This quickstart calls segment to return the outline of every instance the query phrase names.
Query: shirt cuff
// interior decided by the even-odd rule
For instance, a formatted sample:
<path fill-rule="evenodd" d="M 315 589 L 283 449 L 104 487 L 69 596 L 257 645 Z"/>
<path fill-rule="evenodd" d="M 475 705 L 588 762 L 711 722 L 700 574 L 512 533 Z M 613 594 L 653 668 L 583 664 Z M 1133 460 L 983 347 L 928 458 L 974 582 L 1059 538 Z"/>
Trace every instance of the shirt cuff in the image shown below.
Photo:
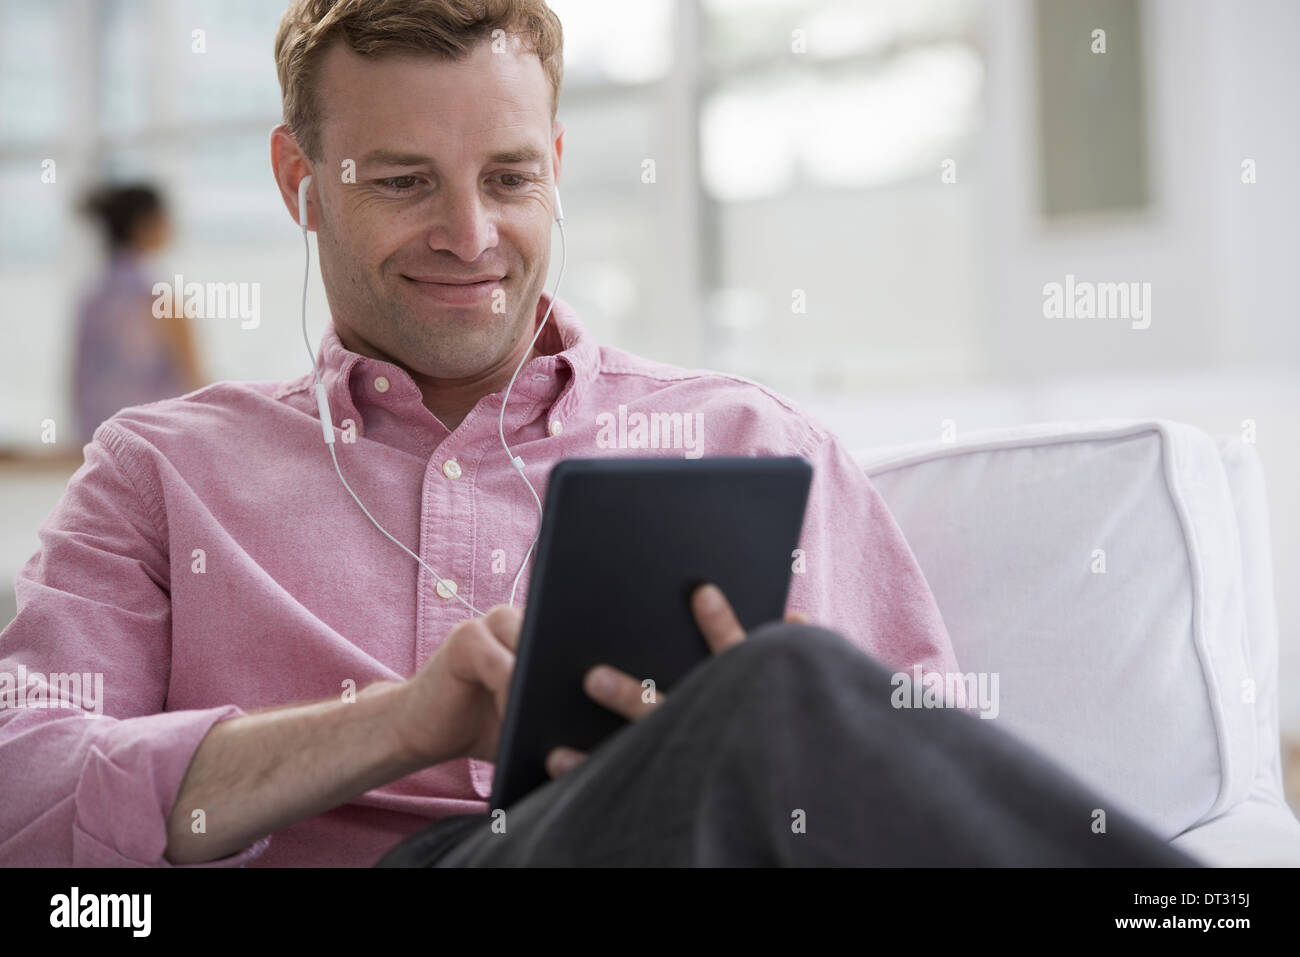
<path fill-rule="evenodd" d="M 180 711 L 123 719 L 91 746 L 79 778 L 75 794 L 76 814 L 73 824 L 73 867 L 238 867 L 260 856 L 271 842 L 270 834 L 228 857 L 191 865 L 175 865 L 165 859 L 168 817 L 195 752 L 211 727 L 223 720 L 246 714 L 235 704 L 211 709 Z"/>

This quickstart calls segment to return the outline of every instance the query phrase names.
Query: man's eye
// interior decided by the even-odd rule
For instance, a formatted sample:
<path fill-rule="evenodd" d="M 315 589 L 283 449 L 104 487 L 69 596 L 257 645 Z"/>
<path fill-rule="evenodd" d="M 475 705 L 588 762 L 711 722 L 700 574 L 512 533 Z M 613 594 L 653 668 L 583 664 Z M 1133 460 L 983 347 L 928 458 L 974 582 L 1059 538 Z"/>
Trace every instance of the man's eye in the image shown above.
<path fill-rule="evenodd" d="M 375 181 L 377 185 L 388 191 L 395 193 L 403 193 L 413 191 L 420 181 L 418 176 L 408 175 L 380 179 Z M 519 190 L 531 184 L 531 178 L 522 174 L 507 173 L 501 175 L 499 179 L 504 187 L 511 190 Z"/>
<path fill-rule="evenodd" d="M 407 175 L 376 180 L 379 185 L 394 192 L 407 192 L 414 188 L 415 185 L 418 181 L 418 177 Z"/>

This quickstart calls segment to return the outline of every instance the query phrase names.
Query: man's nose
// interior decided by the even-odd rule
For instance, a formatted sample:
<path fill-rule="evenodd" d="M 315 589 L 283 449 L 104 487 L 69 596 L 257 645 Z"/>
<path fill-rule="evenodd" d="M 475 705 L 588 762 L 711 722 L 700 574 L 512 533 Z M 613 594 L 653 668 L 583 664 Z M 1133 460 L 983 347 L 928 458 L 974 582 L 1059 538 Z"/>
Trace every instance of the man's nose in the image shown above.
<path fill-rule="evenodd" d="M 429 245 L 436 251 L 450 251 L 463 261 L 476 262 L 481 254 L 497 244 L 495 214 L 492 207 L 477 189 L 445 190 L 434 206 L 434 220 L 429 231 Z"/>

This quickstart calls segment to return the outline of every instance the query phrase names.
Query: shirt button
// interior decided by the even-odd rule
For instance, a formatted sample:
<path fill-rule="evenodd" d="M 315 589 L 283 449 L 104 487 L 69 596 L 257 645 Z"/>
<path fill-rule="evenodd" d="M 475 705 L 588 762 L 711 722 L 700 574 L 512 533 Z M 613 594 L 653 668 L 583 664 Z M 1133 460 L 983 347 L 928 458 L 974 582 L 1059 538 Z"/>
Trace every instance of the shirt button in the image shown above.
<path fill-rule="evenodd" d="M 390 386 L 389 380 L 384 376 L 379 376 L 374 381 L 374 388 L 381 393 L 386 393 Z"/>
<path fill-rule="evenodd" d="M 457 593 L 458 587 L 454 581 L 449 579 L 443 579 L 436 584 L 436 592 L 441 598 L 448 599 Z"/>
<path fill-rule="evenodd" d="M 560 435 L 562 431 L 562 424 L 560 420 L 556 419 L 551 421 L 550 426 L 550 433 L 554 436 Z"/>
<path fill-rule="evenodd" d="M 448 460 L 444 463 L 442 471 L 447 478 L 452 479 L 457 479 L 461 476 L 462 472 L 461 468 L 454 458 Z"/>

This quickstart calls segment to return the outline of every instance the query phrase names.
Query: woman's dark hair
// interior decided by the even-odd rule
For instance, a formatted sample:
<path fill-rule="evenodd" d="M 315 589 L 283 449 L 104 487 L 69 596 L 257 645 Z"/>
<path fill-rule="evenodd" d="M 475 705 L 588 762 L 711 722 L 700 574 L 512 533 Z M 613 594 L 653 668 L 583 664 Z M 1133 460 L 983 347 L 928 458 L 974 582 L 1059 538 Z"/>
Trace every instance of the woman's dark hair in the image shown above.
<path fill-rule="evenodd" d="M 116 250 L 126 247 L 133 241 L 141 224 L 150 218 L 163 212 L 163 203 L 159 191 L 146 184 L 134 184 L 122 186 L 106 185 L 94 190 L 83 199 L 81 206 L 82 213 L 98 221 L 104 229 L 111 249 Z"/>

